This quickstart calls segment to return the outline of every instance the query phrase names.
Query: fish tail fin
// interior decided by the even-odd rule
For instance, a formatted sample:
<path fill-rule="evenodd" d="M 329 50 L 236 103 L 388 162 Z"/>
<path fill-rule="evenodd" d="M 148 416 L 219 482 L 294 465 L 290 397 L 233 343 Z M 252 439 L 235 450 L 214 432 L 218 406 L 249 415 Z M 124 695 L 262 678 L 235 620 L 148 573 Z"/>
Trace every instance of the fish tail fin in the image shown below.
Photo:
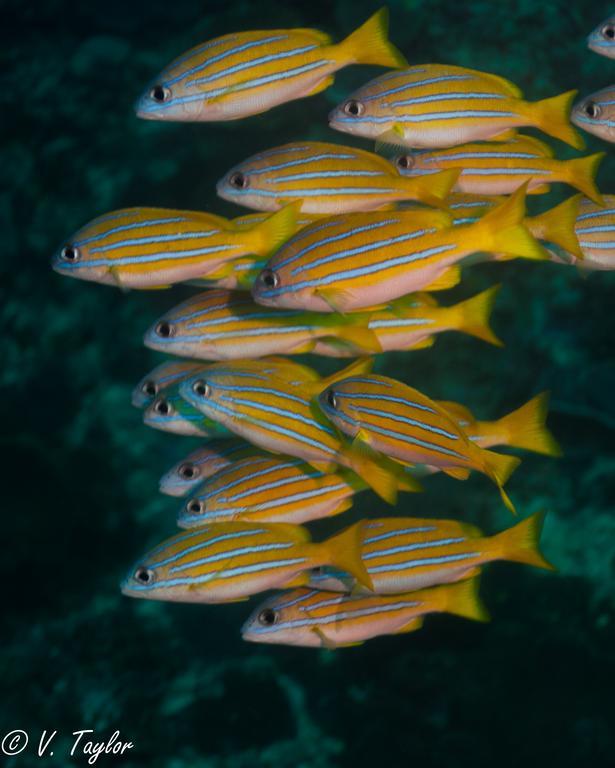
<path fill-rule="evenodd" d="M 382 8 L 339 44 L 345 56 L 350 60 L 360 64 L 368 64 L 393 68 L 398 68 L 408 66 L 408 62 L 401 52 L 388 40 L 389 18 L 389 13 L 387 8 Z"/>
<path fill-rule="evenodd" d="M 487 475 L 492 479 L 499 489 L 501 497 L 505 505 L 513 514 L 517 514 L 514 505 L 503 487 L 510 476 L 522 461 L 517 457 L 501 454 L 483 449 L 483 456 L 485 460 L 485 470 Z"/>
<path fill-rule="evenodd" d="M 487 213 L 477 222 L 468 226 L 476 236 L 477 248 L 495 253 L 503 253 L 518 257 L 537 260 L 549 260 L 548 254 L 523 225 L 525 214 L 525 198 L 527 187 L 526 182 L 500 205 Z"/>
<path fill-rule="evenodd" d="M 249 246 L 254 254 L 261 256 L 267 256 L 275 251 L 297 231 L 297 219 L 301 203 L 297 201 L 290 204 L 269 216 L 249 230 L 250 240 Z"/>
<path fill-rule="evenodd" d="M 363 524 L 358 522 L 326 540 L 321 546 L 327 551 L 327 564 L 340 569 L 350 574 L 363 586 L 373 592 L 373 584 L 366 567 L 361 558 L 361 552 L 363 540 Z"/>
<path fill-rule="evenodd" d="M 575 229 L 576 222 L 579 211 L 581 195 L 577 194 L 541 214 L 525 220 L 526 225 L 535 238 L 548 242 L 554 243 L 581 259 L 585 258 L 579 244 Z"/>
<path fill-rule="evenodd" d="M 471 335 L 497 346 L 503 346 L 503 342 L 495 335 L 489 324 L 491 312 L 501 285 L 496 285 L 452 307 L 451 311 L 455 317 L 455 329 Z"/>
<path fill-rule="evenodd" d="M 441 609 L 448 613 L 472 620 L 483 622 L 490 622 L 490 616 L 486 607 L 480 598 L 479 594 L 480 576 L 464 580 L 457 583 L 437 588 L 441 602 Z"/>
<path fill-rule="evenodd" d="M 602 196 L 596 185 L 595 180 L 598 168 L 602 160 L 605 156 L 606 152 L 600 152 L 585 157 L 572 159 L 566 162 L 567 177 L 568 183 L 581 192 L 587 197 L 599 205 L 604 206 L 604 201 Z"/>
<path fill-rule="evenodd" d="M 456 168 L 452 168 L 427 176 L 405 176 L 400 178 L 403 180 L 403 186 L 412 192 L 412 196 L 424 203 L 441 208 L 446 208 L 445 200 L 449 196 L 461 173 L 461 169 Z"/>
<path fill-rule="evenodd" d="M 581 136 L 571 124 L 569 118 L 572 103 L 578 92 L 575 89 L 553 97 L 529 104 L 530 110 L 530 116 L 535 126 L 545 133 L 556 138 L 577 149 L 582 150 L 586 144 Z"/>
<path fill-rule="evenodd" d="M 559 445 L 546 426 L 546 419 L 548 411 L 549 393 L 543 392 L 533 398 L 522 406 L 498 420 L 494 426 L 500 432 L 504 431 L 507 436 L 507 445 L 550 456 L 561 456 L 562 452 Z"/>
<path fill-rule="evenodd" d="M 549 570 L 555 570 L 554 566 L 545 559 L 539 548 L 539 542 L 545 518 L 545 513 L 541 511 L 531 516 L 512 527 L 492 537 L 491 541 L 503 558 L 509 561 L 522 563 Z"/>

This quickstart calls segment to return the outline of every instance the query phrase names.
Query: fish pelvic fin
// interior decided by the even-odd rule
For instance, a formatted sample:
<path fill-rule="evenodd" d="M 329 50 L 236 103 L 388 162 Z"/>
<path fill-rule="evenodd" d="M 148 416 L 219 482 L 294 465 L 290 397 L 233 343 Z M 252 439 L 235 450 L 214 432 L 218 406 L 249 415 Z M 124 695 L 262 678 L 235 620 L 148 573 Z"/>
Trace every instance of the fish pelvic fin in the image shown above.
<path fill-rule="evenodd" d="M 491 543 L 505 560 L 521 563 L 549 570 L 556 570 L 554 566 L 546 560 L 540 551 L 539 546 L 540 537 L 544 523 L 545 513 L 540 511 L 518 523 L 514 526 L 492 537 Z"/>
<path fill-rule="evenodd" d="M 485 460 L 485 473 L 492 479 L 499 489 L 502 500 L 507 508 L 516 515 L 516 510 L 511 500 L 503 487 L 510 476 L 522 461 L 517 457 L 501 454 L 483 449 L 482 453 Z"/>
<path fill-rule="evenodd" d="M 548 260 L 549 256 L 545 249 L 540 245 L 525 227 L 523 223 L 525 215 L 525 198 L 527 187 L 527 181 L 512 195 L 496 208 L 488 212 L 476 223 L 468 226 L 468 230 L 473 227 L 473 232 L 477 234 L 477 250 L 484 250 L 494 253 L 503 253 L 518 257 L 536 260 Z"/>
<path fill-rule="evenodd" d="M 600 152 L 581 158 L 576 158 L 569 160 L 565 163 L 567 180 L 570 185 L 577 189 L 594 202 L 601 206 L 604 206 L 604 200 L 600 192 L 595 183 L 595 179 L 599 165 L 606 154 L 605 152 Z"/>
<path fill-rule="evenodd" d="M 391 505 L 395 505 L 400 484 L 404 486 L 403 490 L 408 491 L 412 482 L 410 477 L 405 472 L 404 467 L 385 456 L 377 452 L 370 446 L 368 441 L 360 430 L 348 449 L 347 456 L 351 467 L 378 496 Z M 416 479 L 413 490 L 418 491 L 423 489 Z"/>
<path fill-rule="evenodd" d="M 575 230 L 575 226 L 579 210 L 581 195 L 577 194 L 539 215 L 526 219 L 525 225 L 535 238 L 558 245 L 566 251 L 573 254 L 578 258 L 583 259 L 584 255 L 579 243 Z"/>
<path fill-rule="evenodd" d="M 494 426 L 498 432 L 503 431 L 507 436 L 507 445 L 550 456 L 557 457 L 563 455 L 560 446 L 546 426 L 546 419 L 548 411 L 549 392 L 543 392 L 535 397 L 519 408 L 495 422 Z"/>
<path fill-rule="evenodd" d="M 478 575 L 473 578 L 467 579 L 451 585 L 437 588 L 443 592 L 440 597 L 442 601 L 441 608 L 445 612 L 465 618 L 481 622 L 486 622 L 490 621 L 490 616 L 486 607 L 480 598 L 479 591 L 480 579 Z"/>
<path fill-rule="evenodd" d="M 535 126 L 545 133 L 558 139 L 579 150 L 584 149 L 585 143 L 583 139 L 570 122 L 569 117 L 572 104 L 578 92 L 577 90 L 571 90 L 557 96 L 528 104 L 529 110 L 529 116 Z"/>
<path fill-rule="evenodd" d="M 359 522 L 354 524 L 328 539 L 320 545 L 326 553 L 327 564 L 338 568 L 350 574 L 366 589 L 373 592 L 373 583 L 366 567 L 361 558 L 361 552 L 363 537 L 363 523 Z"/>
<path fill-rule="evenodd" d="M 344 40 L 338 46 L 343 58 L 350 62 L 354 62 L 358 64 L 368 64 L 390 68 L 401 68 L 409 65 L 404 55 L 388 40 L 389 20 L 389 13 L 387 8 L 383 7 L 369 18 L 366 22 L 352 33 Z"/>
<path fill-rule="evenodd" d="M 256 225 L 250 230 L 249 246 L 254 254 L 261 256 L 267 256 L 275 251 L 297 231 L 297 219 L 301 204 L 299 200 L 287 205 L 281 210 L 274 213 L 262 222 Z"/>
<path fill-rule="evenodd" d="M 455 330 L 466 333 L 496 346 L 503 347 L 503 343 L 495 334 L 489 324 L 490 316 L 498 293 L 502 285 L 495 285 L 475 296 L 450 308 L 455 318 Z"/>

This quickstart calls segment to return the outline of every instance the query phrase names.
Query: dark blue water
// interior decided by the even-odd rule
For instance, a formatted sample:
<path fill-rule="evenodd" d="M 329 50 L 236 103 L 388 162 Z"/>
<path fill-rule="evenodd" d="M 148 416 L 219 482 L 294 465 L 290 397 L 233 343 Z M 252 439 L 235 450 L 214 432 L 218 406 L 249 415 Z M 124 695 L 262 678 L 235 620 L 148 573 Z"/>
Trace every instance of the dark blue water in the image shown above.
<path fill-rule="evenodd" d="M 463 401 L 482 418 L 495 418 L 546 388 L 553 392 L 550 425 L 566 452 L 558 461 L 527 454 L 508 488 L 522 515 L 546 508 L 544 551 L 560 570 L 552 575 L 513 565 L 495 564 L 486 572 L 481 590 L 494 618 L 488 626 L 446 617 L 431 618 L 422 631 L 336 652 L 244 645 L 238 631 L 251 605 L 193 606 L 132 601 L 119 595 L 118 583 L 135 557 L 173 531 L 177 501 L 157 495 L 158 477 L 197 443 L 147 430 L 129 400 L 131 386 L 161 358 L 141 346 L 141 334 L 188 291 L 129 293 L 59 277 L 48 266 L 56 245 L 87 220 L 114 208 L 139 204 L 240 212 L 215 197 L 214 183 L 230 166 L 258 150 L 300 138 L 345 141 L 326 127 L 328 109 L 378 70 L 359 66 L 344 70 L 326 93 L 234 124 L 190 125 L 137 121 L 131 105 L 145 83 L 172 58 L 198 42 L 229 31 L 267 26 L 323 28 L 339 40 L 377 9 L 373 2 L 111 2 L 93 4 L 51 0 L 37 3 L 4 2 L 0 139 L 0 318 L 0 403 L 3 529 L 0 739 L 16 728 L 28 732 L 31 741 L 19 756 L 0 760 L 6 766 L 86 764 L 81 744 L 71 759 L 72 731 L 93 729 L 99 742 L 118 730 L 134 746 L 121 757 L 101 757 L 96 764 L 174 768 L 218 768 L 368 766 L 606 767 L 614 764 L 614 707 L 615 464 L 614 274 L 579 275 L 573 268 L 521 263 L 473 267 L 446 300 L 464 298 L 498 281 L 503 283 L 493 327 L 507 345 L 502 351 L 462 335 L 444 335 L 431 350 L 385 356 L 376 366 L 437 398 Z M 586 51 L 583 37 L 612 9 L 606 2 L 407 2 L 391 2 L 393 39 L 412 62 L 442 61 L 494 71 L 518 83 L 532 101 L 574 88 L 586 94 L 614 82 L 615 63 Z M 425 494 L 402 500 L 405 515 L 460 517 L 495 532 L 511 522 L 490 482 L 478 475 L 464 483 L 434 476 Z M 589 151 L 609 150 L 598 180 L 603 192 L 615 192 L 613 157 L 608 146 L 588 138 Z M 388 512 L 374 495 L 363 494 L 342 522 Z M 43 729 L 59 731 L 48 756 L 37 758 L 38 740 Z M 562 192 L 531 203 L 537 211 L 562 197 Z M 573 154 L 558 143 L 561 157 Z"/>

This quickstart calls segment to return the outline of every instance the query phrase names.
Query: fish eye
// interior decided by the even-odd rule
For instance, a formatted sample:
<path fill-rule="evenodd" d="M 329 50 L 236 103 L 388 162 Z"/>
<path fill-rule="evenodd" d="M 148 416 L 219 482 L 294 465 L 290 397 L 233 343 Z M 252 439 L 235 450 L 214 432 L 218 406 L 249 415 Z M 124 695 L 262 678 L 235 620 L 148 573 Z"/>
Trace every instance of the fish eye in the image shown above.
<path fill-rule="evenodd" d="M 270 269 L 265 269 L 261 272 L 260 279 L 264 286 L 268 288 L 275 288 L 279 285 L 280 281 L 279 277 L 277 273 Z"/>
<path fill-rule="evenodd" d="M 205 398 L 211 396 L 211 387 L 206 381 L 202 380 L 197 380 L 192 386 L 193 392 L 200 397 Z"/>
<path fill-rule="evenodd" d="M 229 178 L 229 184 L 233 187 L 237 189 L 244 189 L 248 187 L 248 179 L 244 174 L 239 172 L 234 172 Z"/>
<path fill-rule="evenodd" d="M 602 28 L 601 33 L 603 37 L 609 40 L 615 40 L 615 27 L 611 24 L 607 24 Z"/>
<path fill-rule="evenodd" d="M 191 480 L 198 476 L 199 473 L 197 468 L 193 464 L 189 463 L 185 463 L 180 466 L 178 470 L 178 473 L 181 478 L 185 480 Z"/>
<path fill-rule="evenodd" d="M 139 583 L 145 585 L 151 584 L 155 579 L 155 574 L 152 570 L 142 566 L 140 566 L 135 570 L 134 575 L 134 579 Z"/>
<path fill-rule="evenodd" d="M 155 381 L 150 380 L 146 380 L 143 384 L 141 388 L 142 393 L 146 395 L 151 397 L 155 397 L 158 393 L 158 387 Z"/>
<path fill-rule="evenodd" d="M 188 501 L 186 505 L 186 509 L 189 513 L 194 514 L 203 514 L 205 510 L 205 506 L 203 502 L 195 498 Z"/>
<path fill-rule="evenodd" d="M 344 113 L 350 116 L 354 117 L 362 115 L 365 109 L 364 105 L 360 102 L 355 100 L 349 100 L 344 104 L 343 109 Z"/>
<path fill-rule="evenodd" d="M 75 246 L 69 244 L 63 247 L 60 253 L 60 256 L 62 260 L 73 263 L 79 260 L 81 256 L 79 249 Z"/>
<path fill-rule="evenodd" d="M 338 404 L 336 394 L 331 390 L 330 389 L 327 393 L 326 397 L 326 401 L 329 406 L 334 409 L 337 409 Z"/>
<path fill-rule="evenodd" d="M 277 612 L 270 608 L 266 608 L 258 614 L 258 619 L 259 623 L 265 626 L 272 626 L 277 622 L 278 618 Z"/>
<path fill-rule="evenodd" d="M 598 104 L 592 101 L 588 101 L 584 106 L 584 111 L 587 116 L 594 119 L 600 116 L 601 110 Z"/>
<path fill-rule="evenodd" d="M 158 103 L 163 103 L 169 100 L 171 96 L 171 90 L 168 88 L 159 84 L 153 87 L 150 91 L 150 98 L 154 101 Z"/>
<path fill-rule="evenodd" d="M 413 167 L 415 163 L 415 159 L 412 155 L 406 154 L 408 155 L 401 155 L 397 160 L 397 166 L 401 169 L 409 169 Z"/>
<path fill-rule="evenodd" d="M 172 407 L 165 398 L 159 398 L 154 404 L 153 408 L 155 412 L 159 415 L 164 416 L 168 416 L 172 411 Z"/>
<path fill-rule="evenodd" d="M 172 337 L 175 333 L 175 329 L 173 325 L 166 321 L 160 321 L 155 327 L 155 333 L 162 338 L 168 338 Z"/>

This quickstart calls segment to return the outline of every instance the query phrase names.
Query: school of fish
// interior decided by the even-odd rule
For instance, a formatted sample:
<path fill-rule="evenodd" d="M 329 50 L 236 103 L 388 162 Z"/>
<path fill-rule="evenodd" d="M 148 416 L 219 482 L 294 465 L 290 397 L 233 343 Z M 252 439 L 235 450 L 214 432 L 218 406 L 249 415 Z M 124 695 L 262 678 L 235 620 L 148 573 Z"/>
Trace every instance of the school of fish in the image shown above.
<path fill-rule="evenodd" d="M 198 45 L 169 63 L 144 89 L 134 105 L 138 117 L 150 120 L 205 122 L 239 120 L 324 91 L 343 67 L 364 64 L 384 67 L 387 71 L 346 96 L 327 116 L 331 129 L 372 142 L 360 148 L 332 141 L 299 140 L 263 150 L 236 164 L 215 184 L 219 197 L 251 210 L 229 219 L 210 212 L 136 207 L 100 214 L 68 238 L 52 257 L 52 268 L 60 274 L 126 289 L 168 289 L 181 282 L 196 290 L 145 330 L 144 345 L 169 356 L 137 384 L 131 397 L 148 427 L 203 439 L 202 446 L 180 459 L 160 480 L 160 492 L 175 498 L 176 533 L 136 559 L 121 584 L 122 593 L 135 598 L 198 603 L 227 603 L 276 589 L 255 608 L 240 631 L 246 641 L 332 649 L 359 644 L 376 637 L 419 630 L 428 614 L 443 612 L 478 621 L 489 620 L 479 596 L 479 577 L 489 563 L 504 560 L 552 570 L 538 547 L 545 513 L 537 512 L 492 536 L 437 509 L 432 519 L 380 515 L 350 522 L 332 535 L 314 542 L 306 523 L 346 513 L 358 493 L 372 492 L 391 506 L 402 493 L 420 493 L 438 471 L 462 482 L 474 471 L 493 482 L 505 507 L 517 512 L 505 486 L 522 459 L 493 448 L 512 448 L 557 458 L 561 449 L 547 427 L 548 393 L 540 393 L 511 412 L 491 421 L 479 420 L 465 404 L 437 401 L 404 382 L 372 372 L 376 355 L 430 348 L 441 333 L 460 332 L 498 347 L 504 344 L 489 326 L 499 284 L 452 304 L 439 293 L 460 283 L 465 269 L 483 261 L 542 260 L 593 271 L 615 269 L 615 195 L 601 193 L 595 177 L 605 152 L 558 160 L 550 143 L 518 131 L 529 127 L 581 151 L 585 143 L 575 127 L 615 143 L 615 86 L 608 86 L 574 104 L 576 90 L 528 101 L 517 86 L 499 75 L 447 64 L 410 64 L 388 38 L 388 12 L 384 7 L 339 43 L 317 29 L 277 29 L 230 33 Z M 574 188 L 575 194 L 538 215 L 527 214 L 526 197 L 548 192 L 554 183 Z M 587 40 L 590 50 L 615 59 L 615 15 L 596 27 Z M 295 354 L 347 359 L 338 372 L 324 377 Z"/>

